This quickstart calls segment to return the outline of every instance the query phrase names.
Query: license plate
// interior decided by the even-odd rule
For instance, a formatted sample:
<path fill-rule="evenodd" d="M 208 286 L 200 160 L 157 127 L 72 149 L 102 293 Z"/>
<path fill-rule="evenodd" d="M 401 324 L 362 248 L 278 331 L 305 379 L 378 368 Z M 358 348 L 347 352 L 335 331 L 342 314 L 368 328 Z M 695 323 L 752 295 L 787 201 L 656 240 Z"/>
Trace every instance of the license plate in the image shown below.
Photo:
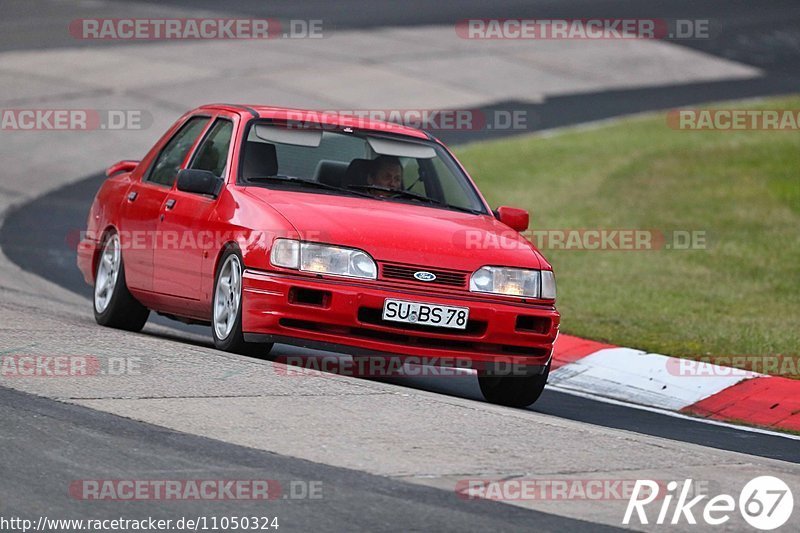
<path fill-rule="evenodd" d="M 383 320 L 455 329 L 466 329 L 470 308 L 439 305 L 391 299 L 385 299 L 382 316 Z"/>

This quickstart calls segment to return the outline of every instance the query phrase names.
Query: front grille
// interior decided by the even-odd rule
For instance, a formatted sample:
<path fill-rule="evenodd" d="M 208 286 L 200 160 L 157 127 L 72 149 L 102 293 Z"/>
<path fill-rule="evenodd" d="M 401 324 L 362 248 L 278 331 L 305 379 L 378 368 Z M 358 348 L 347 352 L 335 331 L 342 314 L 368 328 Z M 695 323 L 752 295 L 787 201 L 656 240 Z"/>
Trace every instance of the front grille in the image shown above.
<path fill-rule="evenodd" d="M 465 288 L 468 273 L 458 271 L 434 269 L 423 267 L 404 265 L 382 263 L 381 268 L 381 275 L 382 279 L 393 280 L 399 280 L 426 285 L 436 285 Z M 421 271 L 433 273 L 437 277 L 432 281 L 421 281 L 415 278 L 414 274 Z"/>

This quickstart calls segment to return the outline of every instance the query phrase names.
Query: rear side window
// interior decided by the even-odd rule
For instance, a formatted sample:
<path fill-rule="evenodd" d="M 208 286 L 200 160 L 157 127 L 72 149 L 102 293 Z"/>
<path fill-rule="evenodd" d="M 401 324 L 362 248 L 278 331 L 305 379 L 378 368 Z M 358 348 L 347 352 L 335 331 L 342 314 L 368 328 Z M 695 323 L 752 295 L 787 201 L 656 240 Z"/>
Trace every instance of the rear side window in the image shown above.
<path fill-rule="evenodd" d="M 221 177 L 225 171 L 233 127 L 232 122 L 224 119 L 219 119 L 212 127 L 209 133 L 203 141 L 198 150 L 191 165 L 192 169 L 206 170 L 212 172 L 215 176 Z"/>
<path fill-rule="evenodd" d="M 150 170 L 147 181 L 166 186 L 172 186 L 180 166 L 185 159 L 189 151 L 208 122 L 208 117 L 194 117 L 189 120 L 170 140 L 161 151 Z"/>

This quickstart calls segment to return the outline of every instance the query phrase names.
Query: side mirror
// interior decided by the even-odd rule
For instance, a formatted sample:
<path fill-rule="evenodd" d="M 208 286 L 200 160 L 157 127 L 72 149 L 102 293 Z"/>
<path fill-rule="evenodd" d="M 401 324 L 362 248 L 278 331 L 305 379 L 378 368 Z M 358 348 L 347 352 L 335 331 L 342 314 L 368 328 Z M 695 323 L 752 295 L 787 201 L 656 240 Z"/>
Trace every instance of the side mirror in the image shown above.
<path fill-rule="evenodd" d="M 519 232 L 525 231 L 529 226 L 529 214 L 527 210 L 505 206 L 500 206 L 494 213 L 498 220 L 515 230 Z"/>
<path fill-rule="evenodd" d="M 206 170 L 190 169 L 184 169 L 178 172 L 177 181 L 177 189 L 186 192 L 208 195 L 216 197 L 221 190 L 223 183 L 223 179 Z"/>

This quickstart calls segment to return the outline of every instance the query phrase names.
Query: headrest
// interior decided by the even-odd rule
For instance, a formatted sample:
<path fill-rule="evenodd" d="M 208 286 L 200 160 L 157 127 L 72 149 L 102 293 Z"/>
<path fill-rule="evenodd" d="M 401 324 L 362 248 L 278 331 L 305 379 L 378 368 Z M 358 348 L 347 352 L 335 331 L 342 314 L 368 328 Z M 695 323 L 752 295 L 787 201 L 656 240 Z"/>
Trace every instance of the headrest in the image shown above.
<path fill-rule="evenodd" d="M 315 179 L 322 183 L 339 187 L 343 186 L 344 177 L 349 166 L 346 162 L 330 160 L 320 160 L 317 165 L 315 172 Z"/>
<path fill-rule="evenodd" d="M 345 185 L 367 185 L 367 176 L 370 170 L 372 164 L 372 160 L 364 159 L 353 159 L 348 166 L 344 176 L 344 181 Z"/>

